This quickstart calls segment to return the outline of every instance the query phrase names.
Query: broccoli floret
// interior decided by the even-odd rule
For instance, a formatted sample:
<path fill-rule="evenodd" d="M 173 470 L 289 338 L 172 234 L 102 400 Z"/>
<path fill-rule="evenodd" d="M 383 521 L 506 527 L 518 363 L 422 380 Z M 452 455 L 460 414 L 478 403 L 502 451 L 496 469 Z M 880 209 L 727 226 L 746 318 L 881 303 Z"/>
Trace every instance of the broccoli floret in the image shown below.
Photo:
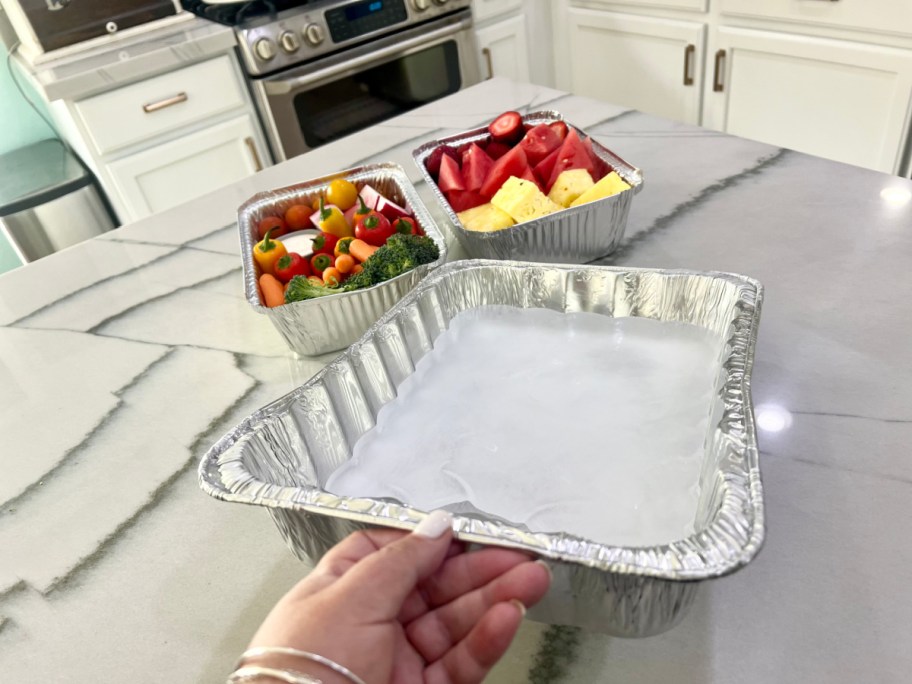
<path fill-rule="evenodd" d="M 285 293 L 285 299 L 286 303 L 290 303 L 339 293 L 343 290 L 337 287 L 330 287 L 315 284 L 303 276 L 295 276 L 291 280 Z"/>
<path fill-rule="evenodd" d="M 393 236 L 363 263 L 363 271 L 347 280 L 343 286 L 346 291 L 372 286 L 393 278 L 420 265 L 433 262 L 439 257 L 439 248 L 433 240 L 426 236 L 406 235 L 398 234 Z"/>

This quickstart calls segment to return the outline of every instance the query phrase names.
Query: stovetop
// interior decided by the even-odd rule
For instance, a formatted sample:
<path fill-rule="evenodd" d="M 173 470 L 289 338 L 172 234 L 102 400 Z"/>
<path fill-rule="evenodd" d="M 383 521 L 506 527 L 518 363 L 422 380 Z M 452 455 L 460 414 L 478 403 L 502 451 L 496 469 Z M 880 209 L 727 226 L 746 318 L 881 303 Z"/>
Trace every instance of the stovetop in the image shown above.
<path fill-rule="evenodd" d="M 470 0 L 256 0 L 246 2 L 208 4 L 200 0 L 182 0 L 183 7 L 201 17 L 234 27 L 244 68 L 249 76 L 256 78 L 307 62 L 451 14 L 469 12 Z"/>
<path fill-rule="evenodd" d="M 201 0 L 180 0 L 184 9 L 206 19 L 229 26 L 240 26 L 254 19 L 265 17 L 275 18 L 279 12 L 308 4 L 308 0 L 258 0 L 211 4 Z"/>

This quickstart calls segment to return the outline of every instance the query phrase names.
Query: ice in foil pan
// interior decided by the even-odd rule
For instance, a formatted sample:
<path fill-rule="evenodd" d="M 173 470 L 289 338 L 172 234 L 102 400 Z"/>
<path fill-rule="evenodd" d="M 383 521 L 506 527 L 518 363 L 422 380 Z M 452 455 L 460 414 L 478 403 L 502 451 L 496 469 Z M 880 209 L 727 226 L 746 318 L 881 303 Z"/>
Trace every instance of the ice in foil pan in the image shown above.
<path fill-rule="evenodd" d="M 546 265 L 505 261 L 469 260 L 448 263 L 427 277 L 352 346 L 301 387 L 256 412 L 219 440 L 204 456 L 198 469 L 201 488 L 216 499 L 265 506 L 296 556 L 317 558 L 348 534 L 369 525 L 413 529 L 426 513 L 396 501 L 335 496 L 322 488 L 333 471 L 350 458 L 354 443 L 374 425 L 380 408 L 396 397 L 397 389 L 456 314 L 486 304 L 546 308 L 558 311 L 586 311 L 615 317 L 638 316 L 690 323 L 703 327 L 724 342 L 707 435 L 694 534 L 668 544 L 649 547 L 619 547 L 597 543 L 565 533 L 537 533 L 476 511 L 454 511 L 456 536 L 467 542 L 516 548 L 548 560 L 555 578 L 547 597 L 529 613 L 533 619 L 629 637 L 641 637 L 662 632 L 677 623 L 691 605 L 701 581 L 731 573 L 752 560 L 764 538 L 763 500 L 749 384 L 763 292 L 759 282 L 734 274 L 589 266 Z"/>
<path fill-rule="evenodd" d="M 610 197 L 568 209 L 498 231 L 484 232 L 466 230 L 426 168 L 425 162 L 435 148 L 443 144 L 455 147 L 468 143 L 488 140 L 490 136 L 487 127 L 480 128 L 428 142 L 412 152 L 413 159 L 452 224 L 454 233 L 465 251 L 473 258 L 520 260 L 551 263 L 585 263 L 607 255 L 615 250 L 623 238 L 633 196 L 641 191 L 644 181 L 642 172 L 593 139 L 592 146 L 595 153 L 606 162 L 630 185 L 631 189 Z M 533 125 L 562 121 L 562 115 L 556 111 L 540 111 L 524 115 L 523 122 Z M 586 132 L 567 122 L 583 138 Z"/>
<path fill-rule="evenodd" d="M 254 310 L 268 317 L 293 351 L 305 355 L 316 355 L 341 349 L 353 343 L 376 321 L 419 282 L 431 270 L 445 262 L 447 249 L 445 239 L 427 210 L 401 166 L 392 162 L 359 167 L 283 188 L 257 194 L 239 208 L 238 222 L 246 297 Z M 418 223 L 440 248 L 440 256 L 437 261 L 427 264 L 373 287 L 270 308 L 262 305 L 257 282 L 260 271 L 253 258 L 253 249 L 258 241 L 256 226 L 261 219 L 269 215 L 282 214 L 291 204 L 302 203 L 310 205 L 311 199 L 327 189 L 330 181 L 344 177 L 356 185 L 369 184 L 385 196 L 413 212 Z"/>

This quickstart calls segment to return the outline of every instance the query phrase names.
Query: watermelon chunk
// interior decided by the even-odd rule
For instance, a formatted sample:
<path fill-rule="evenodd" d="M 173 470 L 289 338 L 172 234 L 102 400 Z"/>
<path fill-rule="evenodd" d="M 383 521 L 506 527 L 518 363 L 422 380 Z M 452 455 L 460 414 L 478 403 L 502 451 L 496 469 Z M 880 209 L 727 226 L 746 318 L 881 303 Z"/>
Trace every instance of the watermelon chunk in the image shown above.
<path fill-rule="evenodd" d="M 494 165 L 494 161 L 477 144 L 472 144 L 464 153 L 462 159 L 462 173 L 467 191 L 479 191 L 490 171 Z"/>
<path fill-rule="evenodd" d="M 579 137 L 575 129 L 570 129 L 561 147 L 545 191 L 548 193 L 562 171 L 573 169 L 585 169 L 592 176 L 594 172 L 592 160 L 585 146 Z"/>
<path fill-rule="evenodd" d="M 522 177 L 524 170 L 529 166 L 525 153 L 521 147 L 517 145 L 503 156 L 498 159 L 493 166 L 480 190 L 481 195 L 490 199 L 500 188 L 507 179 L 512 176 Z"/>
<path fill-rule="evenodd" d="M 611 165 L 600 158 L 594 151 L 591 137 L 587 136 L 584 140 L 583 143 L 589 155 L 593 165 L 593 170 L 590 175 L 596 182 L 612 171 L 613 169 Z"/>
<path fill-rule="evenodd" d="M 457 213 L 486 204 L 488 200 L 482 196 L 478 191 L 465 190 L 463 191 L 452 191 L 446 195 L 448 201 L 455 212 Z"/>
<path fill-rule="evenodd" d="M 562 141 L 564 140 L 569 130 L 567 125 L 564 121 L 561 120 L 553 122 L 548 125 L 556 132 L 561 140 Z"/>
<path fill-rule="evenodd" d="M 534 167 L 533 171 L 538 178 L 541 185 L 547 184 L 551 177 L 552 172 L 561 148 L 557 148 Z"/>
<path fill-rule="evenodd" d="M 445 145 L 441 145 L 434 149 L 426 160 L 425 165 L 428 171 L 436 181 L 439 175 L 441 160 L 444 155 L 457 159 L 456 150 L 449 146 Z"/>
<path fill-rule="evenodd" d="M 495 161 L 510 151 L 511 147 L 507 144 L 495 141 L 491 141 L 485 148 L 485 151 L 491 159 Z"/>
<path fill-rule="evenodd" d="M 441 164 L 438 183 L 440 190 L 445 193 L 453 191 L 461 191 L 466 189 L 463 177 L 458 164 L 452 157 L 445 155 L 441 159 Z"/>
<path fill-rule="evenodd" d="M 561 138 L 558 133 L 546 124 L 539 124 L 527 132 L 519 144 L 523 147 L 530 165 L 535 166 L 552 152 L 560 147 L 562 143 Z"/>

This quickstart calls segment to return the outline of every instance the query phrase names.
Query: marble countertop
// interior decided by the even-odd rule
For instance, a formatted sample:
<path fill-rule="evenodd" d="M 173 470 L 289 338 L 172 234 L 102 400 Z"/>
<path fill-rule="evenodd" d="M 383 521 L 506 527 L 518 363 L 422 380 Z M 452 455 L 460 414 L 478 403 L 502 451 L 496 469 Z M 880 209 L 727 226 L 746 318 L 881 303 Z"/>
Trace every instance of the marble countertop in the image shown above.
<path fill-rule="evenodd" d="M 579 682 L 706 683 L 907 682 L 912 666 L 912 546 L 908 543 L 912 506 L 912 358 L 911 353 L 912 182 L 668 121 L 545 88 L 496 79 L 271 168 L 210 195 L 0 276 L 0 649 L 0 670 L 9 681 L 220 682 L 273 601 L 308 569 L 293 559 L 264 510 L 214 501 L 198 490 L 195 469 L 204 450 L 241 418 L 303 382 L 331 357 L 294 359 L 267 319 L 254 313 L 244 300 L 234 219 L 236 207 L 253 193 L 372 161 L 395 160 L 418 180 L 409 152 L 426 140 L 482 124 L 504 109 L 555 109 L 645 171 L 647 183 L 632 205 L 625 244 L 605 264 L 735 271 L 758 278 L 767 287 L 753 379 L 768 521 L 766 547 L 745 570 L 706 584 L 683 623 L 661 636 L 636 641 L 526 623 L 510 652 L 489 680 L 498 684 L 548 681 Z M 441 222 L 426 185 L 418 189 Z"/>
<path fill-rule="evenodd" d="M 63 99 L 76 100 L 178 68 L 230 50 L 237 44 L 232 28 L 185 13 L 176 19 L 158 27 L 52 61 L 37 65 L 31 65 L 21 58 L 17 60 L 20 67 L 49 101 Z"/>

